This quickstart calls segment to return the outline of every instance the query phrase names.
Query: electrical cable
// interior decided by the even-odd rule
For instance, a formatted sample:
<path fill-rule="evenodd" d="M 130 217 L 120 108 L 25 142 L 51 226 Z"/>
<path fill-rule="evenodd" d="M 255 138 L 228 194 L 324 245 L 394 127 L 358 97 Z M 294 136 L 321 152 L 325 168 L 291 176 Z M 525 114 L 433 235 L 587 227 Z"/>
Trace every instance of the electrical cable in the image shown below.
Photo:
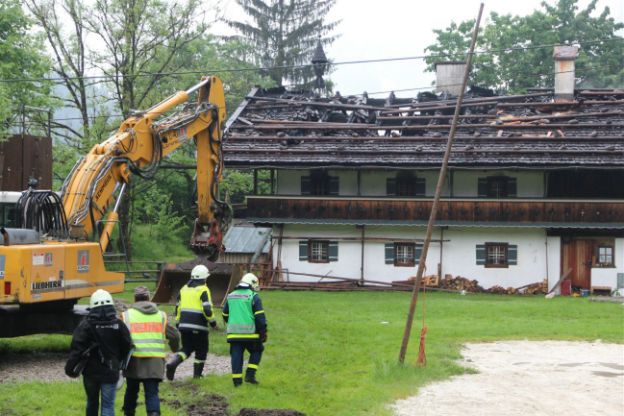
<path fill-rule="evenodd" d="M 132 75 L 101 75 L 66 77 L 12 78 L 0 78 L 0 83 L 17 82 L 40 82 L 61 81 L 63 83 L 70 80 L 107 79 L 153 77 L 157 77 L 213 73 L 221 73 L 267 71 L 278 69 L 300 69 L 313 67 L 312 63 L 306 64 L 273 66 L 242 68 L 233 68 L 202 70 L 161 72 L 144 72 Z M 467 54 L 459 52 L 450 54 L 436 54 L 383 58 L 330 62 L 329 66 L 336 66 L 360 64 L 379 63 L 396 62 L 414 60 L 420 60 L 432 58 L 456 58 Z M 504 48 L 487 50 L 475 51 L 474 55 L 484 55 L 505 52 L 523 51 L 537 49 L 550 48 L 561 45 L 557 43 L 551 44 Z M 584 45 L 590 45 L 600 43 L 609 40 L 624 41 L 624 38 L 603 38 L 598 40 L 585 42 L 577 41 L 577 43 Z"/>

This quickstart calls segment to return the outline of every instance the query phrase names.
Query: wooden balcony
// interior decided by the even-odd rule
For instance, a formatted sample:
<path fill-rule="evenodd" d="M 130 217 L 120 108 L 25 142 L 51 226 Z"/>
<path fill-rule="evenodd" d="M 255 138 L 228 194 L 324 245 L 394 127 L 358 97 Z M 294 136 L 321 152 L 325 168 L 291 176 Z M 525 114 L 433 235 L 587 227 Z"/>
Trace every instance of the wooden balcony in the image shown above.
<path fill-rule="evenodd" d="M 439 222 L 482 223 L 540 223 L 573 224 L 624 225 L 624 200 L 571 200 L 549 199 L 442 199 L 440 203 L 437 218 Z M 432 204 L 431 199 L 354 197 L 313 197 L 291 196 L 249 196 L 247 200 L 247 217 L 257 219 L 303 219 L 307 220 L 322 219 L 357 221 L 362 220 L 382 221 L 421 222 L 428 220 Z"/>

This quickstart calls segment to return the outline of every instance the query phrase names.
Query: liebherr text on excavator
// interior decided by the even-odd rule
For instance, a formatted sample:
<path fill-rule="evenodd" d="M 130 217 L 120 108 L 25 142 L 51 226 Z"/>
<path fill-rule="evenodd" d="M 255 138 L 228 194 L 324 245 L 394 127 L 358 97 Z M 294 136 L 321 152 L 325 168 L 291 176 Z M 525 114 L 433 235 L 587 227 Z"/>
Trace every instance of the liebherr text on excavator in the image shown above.
<path fill-rule="evenodd" d="M 18 202 L 21 229 L 0 228 L 0 304 L 5 313 L 0 312 L 0 336 L 16 336 L 26 333 L 55 332 L 53 322 L 43 331 L 32 321 L 38 319 L 34 315 L 22 322 L 8 319 L 27 312 L 70 310 L 79 298 L 88 296 L 99 288 L 114 293 L 122 292 L 124 283 L 124 274 L 106 271 L 103 257 L 118 219 L 118 208 L 131 176 L 152 177 L 162 159 L 189 141 L 195 140 L 197 159 L 197 200 L 198 212 L 190 243 L 191 247 L 199 257 L 196 262 L 214 262 L 222 248 L 222 239 L 231 218 L 231 208 L 219 198 L 219 184 L 223 167 L 221 148 L 222 125 L 226 115 L 223 85 L 219 78 L 210 76 L 186 91 L 178 92 L 148 110 L 136 113 L 123 121 L 118 131 L 105 141 L 94 146 L 73 168 L 64 183 L 61 192 L 26 190 Z M 12 315 L 5 311 L 18 308 Z M 197 99 L 188 101 L 193 94 Z"/>

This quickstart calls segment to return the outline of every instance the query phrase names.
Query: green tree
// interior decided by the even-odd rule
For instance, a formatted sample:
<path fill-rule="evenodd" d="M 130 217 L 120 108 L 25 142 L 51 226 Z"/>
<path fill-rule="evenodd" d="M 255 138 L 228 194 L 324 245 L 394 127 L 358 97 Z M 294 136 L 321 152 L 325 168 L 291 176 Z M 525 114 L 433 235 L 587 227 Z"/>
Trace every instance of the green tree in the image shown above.
<path fill-rule="evenodd" d="M 20 1 L 14 0 L 3 0 L 0 4 L 0 78 L 3 80 L 0 85 L 0 136 L 4 137 L 8 134 L 11 126 L 15 126 L 16 121 L 22 118 L 27 107 L 49 107 L 52 103 L 50 96 L 51 83 L 39 80 L 50 72 L 50 63 L 43 53 L 43 45 L 41 37 L 29 33 L 33 22 L 24 14 Z M 37 122 L 36 115 L 26 112 L 29 125 Z M 17 81 L 6 81 L 13 79 Z"/>
<path fill-rule="evenodd" d="M 259 67 L 272 68 L 265 71 L 277 86 L 281 86 L 285 81 L 299 85 L 306 84 L 312 79 L 313 71 L 311 67 L 296 67 L 309 63 L 318 40 L 324 45 L 331 44 L 336 37 L 329 35 L 339 22 L 326 22 L 326 16 L 337 0 L 236 0 L 250 19 L 245 21 L 227 20 L 228 24 L 239 33 L 238 39 L 250 46 L 244 53 L 238 56 L 243 60 Z"/>
<path fill-rule="evenodd" d="M 526 16 L 500 15 L 492 11 L 478 39 L 478 48 L 490 51 L 474 56 L 474 68 L 470 80 L 473 84 L 513 93 L 522 92 L 531 87 L 552 87 L 554 67 L 552 56 L 553 47 L 537 48 L 532 46 L 560 44 L 579 44 L 581 48 L 576 64 L 579 86 L 596 87 L 623 86 L 624 82 L 624 70 L 621 63 L 624 58 L 624 39 L 616 33 L 624 27 L 624 23 L 614 21 L 607 6 L 600 14 L 595 14 L 597 0 L 593 0 L 583 9 L 579 9 L 578 0 L 558 0 L 556 4 L 542 3 L 542 8 Z M 443 60 L 463 60 L 468 49 L 474 20 L 452 24 L 444 30 L 434 30 L 436 42 L 424 50 L 433 56 L 427 58 L 428 70 L 433 72 L 435 62 Z"/>

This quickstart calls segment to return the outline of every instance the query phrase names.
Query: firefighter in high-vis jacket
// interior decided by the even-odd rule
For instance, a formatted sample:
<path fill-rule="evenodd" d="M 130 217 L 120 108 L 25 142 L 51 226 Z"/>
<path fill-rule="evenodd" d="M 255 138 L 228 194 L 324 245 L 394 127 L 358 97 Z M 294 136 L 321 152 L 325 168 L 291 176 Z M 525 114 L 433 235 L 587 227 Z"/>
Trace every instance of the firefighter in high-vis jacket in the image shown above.
<path fill-rule="evenodd" d="M 194 352 L 195 356 L 193 377 L 201 378 L 209 347 L 208 334 L 208 324 L 215 330 L 218 325 L 214 317 L 210 291 L 206 284 L 206 280 L 210 275 L 207 267 L 203 265 L 197 265 L 192 269 L 190 281 L 180 290 L 179 301 L 176 307 L 176 316 L 182 340 L 182 349 L 169 360 L 166 366 L 166 376 L 169 381 L 174 379 L 176 368 Z"/>
<path fill-rule="evenodd" d="M 253 273 L 247 273 L 242 278 L 235 290 L 228 295 L 222 311 L 223 318 L 227 326 L 227 340 L 230 345 L 230 349 L 233 383 L 236 388 L 243 383 L 243 358 L 245 350 L 249 351 L 250 355 L 244 381 L 251 384 L 257 384 L 256 375 L 264 348 L 263 343 L 267 342 L 267 326 L 265 314 L 258 292 L 259 288 L 258 278 Z"/>

